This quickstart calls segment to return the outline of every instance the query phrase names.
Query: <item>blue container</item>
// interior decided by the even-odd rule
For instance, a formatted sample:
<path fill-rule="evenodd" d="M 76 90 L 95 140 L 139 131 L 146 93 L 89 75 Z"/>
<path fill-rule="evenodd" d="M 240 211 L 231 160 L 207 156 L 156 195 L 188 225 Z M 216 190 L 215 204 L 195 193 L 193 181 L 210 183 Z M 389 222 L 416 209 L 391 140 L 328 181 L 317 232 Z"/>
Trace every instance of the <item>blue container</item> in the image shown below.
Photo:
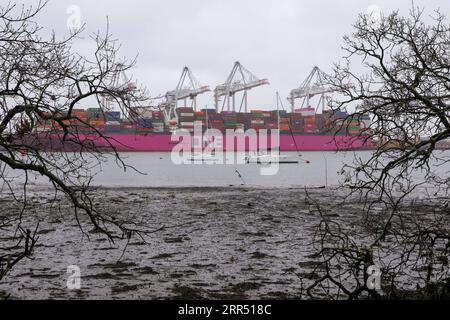
<path fill-rule="evenodd" d="M 343 119 L 347 117 L 348 115 L 348 113 L 347 112 L 337 111 L 333 114 L 334 116 L 334 118 L 339 119 Z"/>
<path fill-rule="evenodd" d="M 206 113 L 207 112 L 209 114 L 217 113 L 216 109 L 201 109 L 201 111 Z"/>
<path fill-rule="evenodd" d="M 121 117 L 121 113 L 119 112 L 105 112 L 105 119 L 107 122 L 110 121 L 120 121 Z"/>
<path fill-rule="evenodd" d="M 138 119 L 137 124 L 139 128 L 153 128 L 153 126 L 152 119 Z"/>

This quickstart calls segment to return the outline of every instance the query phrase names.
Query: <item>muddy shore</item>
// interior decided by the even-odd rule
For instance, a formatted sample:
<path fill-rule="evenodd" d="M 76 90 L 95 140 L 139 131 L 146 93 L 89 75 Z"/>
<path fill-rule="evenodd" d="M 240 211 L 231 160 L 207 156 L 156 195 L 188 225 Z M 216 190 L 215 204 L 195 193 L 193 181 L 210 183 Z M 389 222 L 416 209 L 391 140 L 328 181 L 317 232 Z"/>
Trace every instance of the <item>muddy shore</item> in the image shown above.
<path fill-rule="evenodd" d="M 211 188 L 184 188 L 148 189 L 121 188 L 117 189 L 101 189 L 96 191 L 95 202 L 111 215 L 128 219 L 151 230 L 160 230 L 141 239 L 137 237 L 113 243 L 97 233 L 82 219 L 82 224 L 87 235 L 83 235 L 66 200 L 62 197 L 53 202 L 53 193 L 47 189 L 38 190 L 29 195 L 30 207 L 23 224 L 31 228 L 39 221 L 39 240 L 32 258 L 22 261 L 0 284 L 0 291 L 12 298 L 25 299 L 150 299 L 298 299 L 309 280 L 309 273 L 316 262 L 311 244 L 319 219 L 319 213 L 310 210 L 305 189 Z M 345 225 L 359 229 L 362 218 L 361 209 L 357 203 L 341 204 L 342 198 L 335 190 L 321 189 L 309 189 L 308 194 L 326 208 L 329 217 Z M 22 207 L 4 192 L 0 197 L 1 217 L 12 216 L 20 211 Z M 68 265 L 78 265 L 81 270 L 81 289 L 72 291 L 67 289 Z M 8 241 L 5 230 L 0 241 Z"/>

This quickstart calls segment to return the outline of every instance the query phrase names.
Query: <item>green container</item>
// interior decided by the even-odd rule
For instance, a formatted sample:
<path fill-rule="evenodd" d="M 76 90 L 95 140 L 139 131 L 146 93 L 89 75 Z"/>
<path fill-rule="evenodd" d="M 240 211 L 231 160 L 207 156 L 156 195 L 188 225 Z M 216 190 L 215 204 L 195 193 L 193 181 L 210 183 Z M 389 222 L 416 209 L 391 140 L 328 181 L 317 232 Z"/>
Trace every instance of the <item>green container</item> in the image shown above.
<path fill-rule="evenodd" d="M 102 110 L 99 108 L 90 108 L 88 109 L 87 110 L 87 115 L 89 118 L 96 117 L 94 118 L 99 118 L 102 114 L 103 116 Z"/>

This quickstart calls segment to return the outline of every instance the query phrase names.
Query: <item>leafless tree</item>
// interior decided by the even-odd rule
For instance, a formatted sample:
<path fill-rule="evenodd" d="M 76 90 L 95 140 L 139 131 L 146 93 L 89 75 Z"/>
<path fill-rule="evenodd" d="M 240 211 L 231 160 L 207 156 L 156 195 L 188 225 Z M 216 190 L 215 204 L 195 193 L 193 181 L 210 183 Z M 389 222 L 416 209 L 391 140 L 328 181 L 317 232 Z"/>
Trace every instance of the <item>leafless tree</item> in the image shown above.
<path fill-rule="evenodd" d="M 327 79 L 327 83 L 343 94 L 329 102 L 333 110 L 346 110 L 350 114 L 345 121 L 339 120 L 342 127 L 369 114 L 372 123 L 360 137 L 368 141 L 372 140 L 375 148 L 372 152 L 355 159 L 354 163 L 343 168 L 343 186 L 350 191 L 345 201 L 362 204 L 361 216 L 355 218 L 360 227 L 357 233 L 329 219 L 322 219 L 315 241 L 321 262 L 313 272 L 316 279 L 307 290 L 311 297 L 320 292 L 335 297 L 341 294 L 353 299 L 364 297 L 379 298 L 383 297 L 396 298 L 409 296 L 420 297 L 448 298 L 450 293 L 450 274 L 448 260 L 450 251 L 449 170 L 449 154 L 439 149 L 448 146 L 450 135 L 450 26 L 444 15 L 437 10 L 428 16 L 423 10 L 413 7 L 407 17 L 394 12 L 378 20 L 369 15 L 361 15 L 354 26 L 356 32 L 344 38 L 345 62 L 335 65 L 335 73 Z M 383 283 L 382 291 L 371 290 L 367 285 L 367 270 L 373 264 L 381 267 Z M 314 206 L 321 216 L 324 209 Z"/>
<path fill-rule="evenodd" d="M 120 46 L 108 31 L 92 35 L 91 39 L 97 46 L 91 57 L 77 54 L 72 48 L 74 40 L 81 37 L 84 28 L 59 41 L 55 34 L 45 37 L 45 32 L 35 20 L 47 3 L 41 1 L 34 7 L 20 8 L 11 3 L 0 7 L 0 178 L 3 185 L 2 193 L 10 192 L 22 207 L 16 212 L 0 212 L 0 231 L 12 224 L 16 225 L 14 237 L 18 242 L 15 246 L 0 249 L 0 279 L 21 259 L 30 255 L 37 238 L 35 232 L 22 228 L 22 218 L 26 212 L 27 188 L 31 174 L 47 178 L 56 191 L 67 196 L 73 206 L 75 219 L 87 218 L 97 231 L 103 233 L 112 241 L 118 238 L 130 237 L 131 233 L 140 231 L 119 220 L 102 213 L 93 203 L 89 193 L 89 187 L 95 162 L 102 161 L 102 154 L 92 141 L 101 139 L 123 168 L 128 168 L 115 150 L 109 137 L 72 111 L 81 106 L 99 107 L 106 112 L 107 101 L 113 101 L 126 115 L 130 107 L 143 105 L 147 100 L 146 88 L 129 89 L 118 85 L 116 80 L 122 72 L 130 70 L 136 61 L 119 58 Z M 11 179 L 11 170 L 22 172 L 20 179 Z M 46 123 L 46 130 L 37 130 L 41 123 Z M 54 152 L 52 151 L 70 150 L 75 152 Z M 20 196 L 15 196 L 18 191 L 23 191 Z"/>

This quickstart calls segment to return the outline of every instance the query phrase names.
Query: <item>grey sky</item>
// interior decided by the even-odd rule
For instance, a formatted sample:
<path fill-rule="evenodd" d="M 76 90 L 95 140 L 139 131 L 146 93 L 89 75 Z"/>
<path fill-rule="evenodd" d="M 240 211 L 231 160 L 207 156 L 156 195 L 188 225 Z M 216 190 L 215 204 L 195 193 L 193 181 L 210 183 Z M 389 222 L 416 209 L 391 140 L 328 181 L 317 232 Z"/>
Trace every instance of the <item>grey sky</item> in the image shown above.
<path fill-rule="evenodd" d="M 269 79 L 272 85 L 251 90 L 248 104 L 253 108 L 272 108 L 275 103 L 275 91 L 279 90 L 282 97 L 286 97 L 291 89 L 298 86 L 308 74 L 314 65 L 318 65 L 325 71 L 330 70 L 330 66 L 341 57 L 342 36 L 352 32 L 352 23 L 356 20 L 358 13 L 366 12 L 369 6 L 377 6 L 385 13 L 399 8 L 402 13 L 407 13 L 412 2 L 408 0 L 328 0 L 324 1 L 278 0 L 173 0 L 147 1 L 129 0 L 125 1 L 97 0 L 50 0 L 45 11 L 38 20 L 61 36 L 68 33 L 66 24 L 69 16 L 66 12 L 69 5 L 77 5 L 81 10 L 82 22 L 87 24 L 86 38 L 77 44 L 82 52 L 89 47 L 88 33 L 105 28 L 107 15 L 110 20 L 110 29 L 123 45 L 122 53 L 126 56 L 138 55 L 138 66 L 132 76 L 148 87 L 153 96 L 174 89 L 184 65 L 190 66 L 199 81 L 214 88 L 217 84 L 223 83 L 231 70 L 234 61 L 238 60 L 258 77 Z M 450 12 L 450 2 L 446 0 L 414 0 L 416 5 L 432 10 L 438 8 L 445 13 Z M 213 106 L 213 98 L 211 93 L 198 100 L 201 105 Z M 35 0 L 21 1 L 26 4 L 34 4 Z"/>

